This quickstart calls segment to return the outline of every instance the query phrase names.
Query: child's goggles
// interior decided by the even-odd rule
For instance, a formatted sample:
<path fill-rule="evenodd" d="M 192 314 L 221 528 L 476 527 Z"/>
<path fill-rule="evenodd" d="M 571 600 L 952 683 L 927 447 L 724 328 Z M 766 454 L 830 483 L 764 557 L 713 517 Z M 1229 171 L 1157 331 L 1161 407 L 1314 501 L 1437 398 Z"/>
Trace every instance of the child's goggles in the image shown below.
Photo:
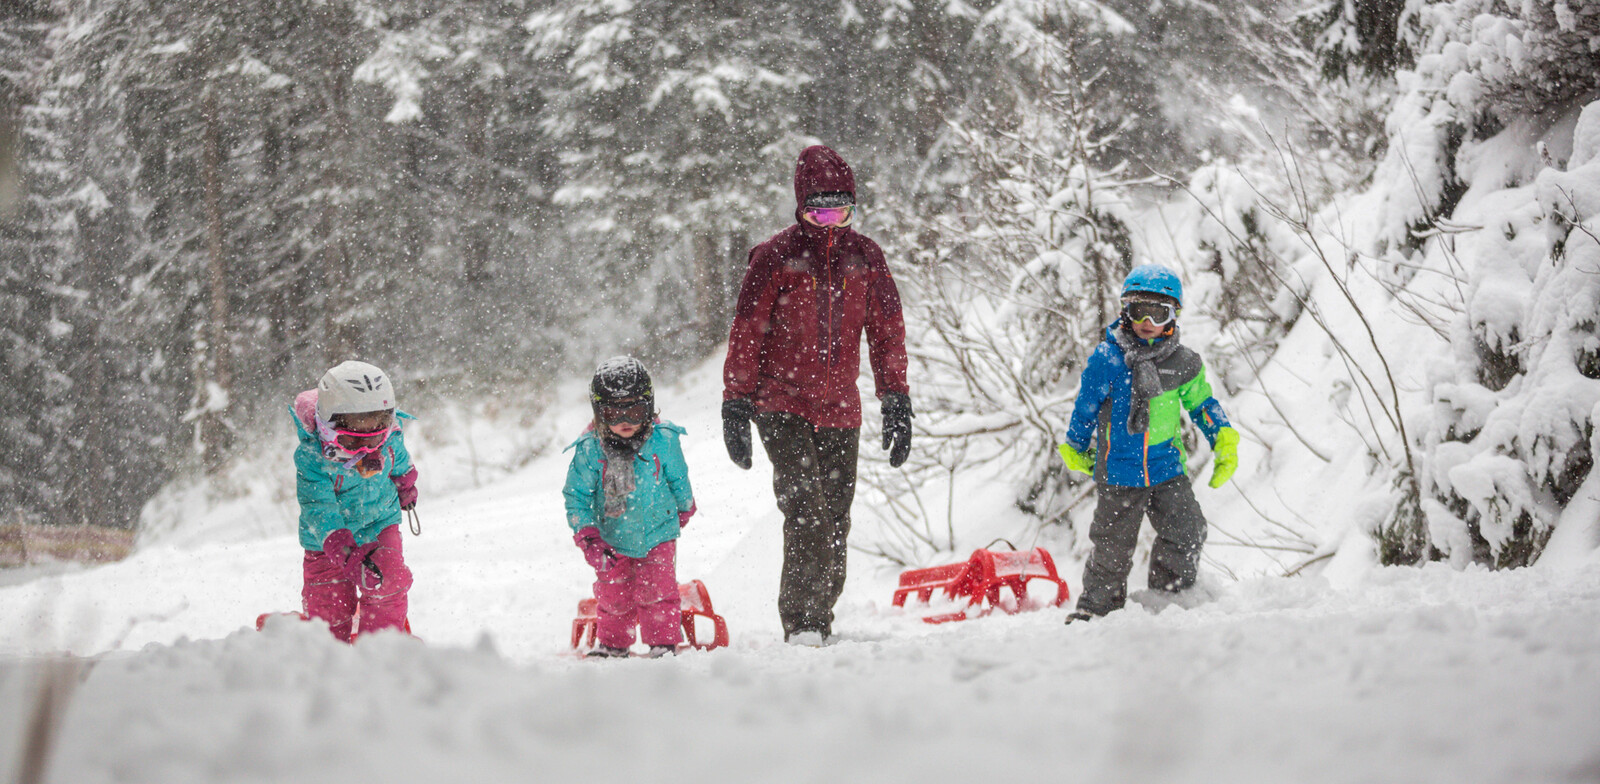
<path fill-rule="evenodd" d="M 642 401 L 624 405 L 598 405 L 598 413 L 603 424 L 610 425 L 626 423 L 638 425 L 642 425 L 650 421 L 652 417 L 652 407 L 650 403 Z"/>
<path fill-rule="evenodd" d="M 1142 321 L 1148 321 L 1155 326 L 1166 326 L 1175 320 L 1178 310 L 1170 303 L 1141 300 L 1134 300 L 1123 303 L 1123 313 L 1129 324 L 1136 324 Z"/>
<path fill-rule="evenodd" d="M 802 214 L 808 222 L 820 227 L 840 227 L 847 226 L 852 222 L 854 209 L 853 205 L 837 207 L 807 207 L 802 210 Z"/>
<path fill-rule="evenodd" d="M 337 429 L 333 429 L 337 446 L 352 455 L 361 455 L 378 451 L 386 442 L 396 428 L 392 425 L 376 431 L 364 432 Z"/>

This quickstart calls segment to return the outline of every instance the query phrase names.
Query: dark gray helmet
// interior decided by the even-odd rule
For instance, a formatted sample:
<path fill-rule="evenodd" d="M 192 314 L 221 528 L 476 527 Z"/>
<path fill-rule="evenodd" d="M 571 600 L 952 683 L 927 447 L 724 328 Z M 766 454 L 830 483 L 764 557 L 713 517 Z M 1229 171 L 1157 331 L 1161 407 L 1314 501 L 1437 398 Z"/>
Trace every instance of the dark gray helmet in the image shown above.
<path fill-rule="evenodd" d="M 606 360 L 600 364 L 591 381 L 591 400 L 597 422 L 608 425 L 626 421 L 641 425 L 649 424 L 655 416 L 653 385 L 648 371 L 641 361 L 629 356 L 618 356 Z"/>

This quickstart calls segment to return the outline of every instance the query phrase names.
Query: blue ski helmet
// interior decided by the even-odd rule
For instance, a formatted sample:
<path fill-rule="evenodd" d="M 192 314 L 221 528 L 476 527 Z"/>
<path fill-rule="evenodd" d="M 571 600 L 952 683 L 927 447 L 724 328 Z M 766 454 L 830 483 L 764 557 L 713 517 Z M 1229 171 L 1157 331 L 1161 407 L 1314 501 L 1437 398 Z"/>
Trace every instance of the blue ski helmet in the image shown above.
<path fill-rule="evenodd" d="M 1160 265 L 1146 264 L 1134 268 L 1125 279 L 1121 294 L 1122 298 L 1137 292 L 1157 294 L 1172 298 L 1181 306 L 1182 302 L 1182 283 L 1174 272 Z"/>

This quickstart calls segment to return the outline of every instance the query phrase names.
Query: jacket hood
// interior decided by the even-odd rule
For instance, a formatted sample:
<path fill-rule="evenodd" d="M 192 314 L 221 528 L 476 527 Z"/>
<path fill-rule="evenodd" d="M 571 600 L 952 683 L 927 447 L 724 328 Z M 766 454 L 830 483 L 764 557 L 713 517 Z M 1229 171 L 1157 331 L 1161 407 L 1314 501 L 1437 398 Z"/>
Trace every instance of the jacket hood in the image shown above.
<path fill-rule="evenodd" d="M 856 188 L 852 170 L 839 154 L 824 145 L 814 145 L 803 150 L 797 161 L 794 179 L 794 187 L 796 199 L 796 219 L 799 220 L 799 211 L 808 196 L 817 193 L 843 191 L 855 195 Z"/>

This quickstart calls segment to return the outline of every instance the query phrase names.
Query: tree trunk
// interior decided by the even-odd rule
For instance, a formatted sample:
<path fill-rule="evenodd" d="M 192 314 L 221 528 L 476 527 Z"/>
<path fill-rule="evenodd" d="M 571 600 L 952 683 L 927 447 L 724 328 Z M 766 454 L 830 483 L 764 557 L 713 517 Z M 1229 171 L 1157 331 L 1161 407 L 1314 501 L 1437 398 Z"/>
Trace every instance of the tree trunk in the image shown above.
<path fill-rule="evenodd" d="M 718 317 L 720 309 L 721 290 L 718 268 L 721 260 L 717 250 L 717 236 L 709 231 L 703 231 L 693 235 L 691 251 L 693 262 L 694 316 L 697 336 L 695 350 L 699 351 L 715 344 L 718 338 Z"/>
<path fill-rule="evenodd" d="M 347 101 L 349 78 L 343 71 L 328 74 L 329 103 L 324 108 L 329 126 L 329 165 L 324 176 L 326 194 L 322 208 L 321 227 L 323 243 L 320 253 L 323 300 L 323 352 L 326 365 L 331 366 L 352 357 L 356 347 L 356 327 L 347 321 L 354 299 L 355 272 L 350 266 L 341 201 L 348 197 L 350 178 L 343 162 L 351 153 Z"/>
<path fill-rule="evenodd" d="M 746 272 L 749 253 L 752 245 L 748 234 L 743 231 L 737 231 L 727 237 L 728 244 L 721 267 L 721 280 L 719 315 L 717 327 L 717 343 L 725 342 L 728 337 L 738 295 Z"/>
<path fill-rule="evenodd" d="M 204 98 L 205 113 L 204 166 L 204 197 L 206 213 L 208 286 L 209 298 L 205 383 L 199 402 L 205 413 L 197 420 L 204 467 L 208 473 L 220 472 L 231 446 L 231 433 L 226 415 L 227 401 L 232 392 L 232 374 L 228 327 L 229 315 L 229 294 L 225 254 L 222 203 L 221 169 L 223 165 L 220 123 L 215 95 L 209 88 Z"/>
<path fill-rule="evenodd" d="M 467 176 L 466 191 L 472 200 L 467 209 L 472 217 L 465 228 L 466 235 L 466 253 L 464 274 L 467 284 L 481 287 L 492 282 L 490 227 L 489 223 L 492 212 L 491 176 L 488 171 L 490 123 L 491 112 L 485 97 L 480 91 L 472 91 L 467 97 L 468 116 L 473 119 L 466 127 L 464 143 L 471 159 L 467 163 Z"/>

